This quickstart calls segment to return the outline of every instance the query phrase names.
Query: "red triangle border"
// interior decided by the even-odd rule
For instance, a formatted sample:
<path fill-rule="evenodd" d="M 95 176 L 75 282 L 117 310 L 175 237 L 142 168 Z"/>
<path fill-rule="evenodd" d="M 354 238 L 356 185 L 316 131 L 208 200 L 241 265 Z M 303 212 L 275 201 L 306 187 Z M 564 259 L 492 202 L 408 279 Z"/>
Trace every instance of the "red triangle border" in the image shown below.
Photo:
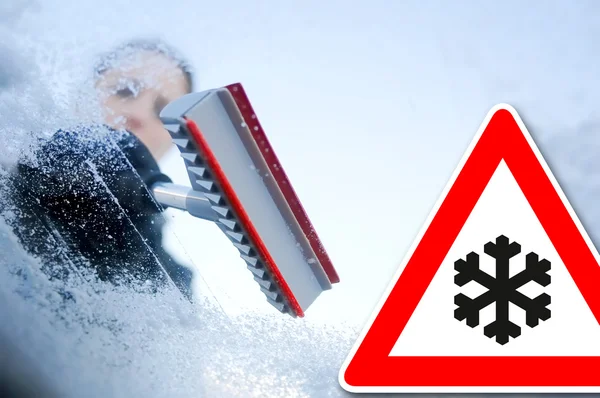
<path fill-rule="evenodd" d="M 422 237 L 384 303 L 340 371 L 340 384 L 349 392 L 374 391 L 378 388 L 397 388 L 399 392 L 405 387 L 570 387 L 600 386 L 600 357 L 431 357 L 391 357 L 389 354 L 497 167 L 504 160 L 524 194 L 595 317 L 600 322 L 600 269 L 597 252 L 515 110 L 508 105 L 502 104 L 491 110 L 463 160 L 463 165 L 457 169 L 456 177 Z"/>

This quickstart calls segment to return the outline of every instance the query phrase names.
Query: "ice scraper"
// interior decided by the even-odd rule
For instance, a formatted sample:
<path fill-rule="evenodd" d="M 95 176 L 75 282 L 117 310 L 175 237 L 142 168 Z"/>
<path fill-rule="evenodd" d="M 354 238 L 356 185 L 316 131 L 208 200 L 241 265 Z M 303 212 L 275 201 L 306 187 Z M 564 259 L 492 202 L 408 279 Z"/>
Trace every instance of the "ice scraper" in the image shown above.
<path fill-rule="evenodd" d="M 339 282 L 339 277 L 329 257 L 298 198 L 261 126 L 241 84 L 237 83 L 224 87 L 186 95 L 171 103 L 162 110 L 160 118 L 179 150 L 188 172 L 191 188 L 172 184 L 157 184 L 152 189 L 155 197 L 162 205 L 187 211 L 194 216 L 216 223 L 237 249 L 269 302 L 280 311 L 295 317 L 303 317 L 306 310 L 323 291 L 331 289 L 332 285 Z"/>

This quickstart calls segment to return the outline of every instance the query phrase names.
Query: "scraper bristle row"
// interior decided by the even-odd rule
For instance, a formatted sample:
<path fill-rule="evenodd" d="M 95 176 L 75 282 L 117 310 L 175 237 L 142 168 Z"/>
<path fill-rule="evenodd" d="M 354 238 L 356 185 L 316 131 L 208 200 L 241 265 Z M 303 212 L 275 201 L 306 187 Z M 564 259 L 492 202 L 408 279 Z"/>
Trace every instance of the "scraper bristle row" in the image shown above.
<path fill-rule="evenodd" d="M 295 313 L 292 309 L 273 273 L 266 267 L 249 235 L 228 200 L 218 181 L 214 177 L 215 173 L 210 168 L 200 150 L 195 143 L 187 127 L 188 120 L 182 119 L 163 119 L 162 120 L 164 126 L 171 136 L 172 140 L 177 146 L 186 166 L 192 187 L 196 191 L 202 192 L 209 201 L 213 210 L 217 215 L 216 223 L 223 232 L 238 250 L 241 258 L 245 261 L 255 280 L 266 297 L 268 302 L 281 312 L 296 317 Z"/>

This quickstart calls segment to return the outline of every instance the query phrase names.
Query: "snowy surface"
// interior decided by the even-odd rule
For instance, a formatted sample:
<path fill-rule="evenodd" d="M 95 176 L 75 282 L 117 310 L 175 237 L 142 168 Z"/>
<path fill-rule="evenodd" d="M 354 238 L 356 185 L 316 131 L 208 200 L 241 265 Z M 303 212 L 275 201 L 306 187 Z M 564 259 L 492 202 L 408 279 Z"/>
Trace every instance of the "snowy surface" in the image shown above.
<path fill-rule="evenodd" d="M 88 80 L 94 55 L 128 38 L 159 35 L 182 49 L 196 67 L 200 89 L 242 81 L 273 145 L 343 280 L 318 300 L 302 321 L 285 319 L 269 307 L 232 246 L 215 226 L 172 211 L 167 243 L 174 254 L 200 270 L 199 291 L 215 300 L 198 308 L 184 307 L 175 295 L 144 300 L 113 289 L 79 287 L 77 304 L 64 309 L 40 273 L 36 261 L 22 252 L 5 226 L 1 224 L 0 311 L 0 333 L 8 336 L 67 397 L 122 396 L 132 397 L 261 396 L 340 396 L 336 374 L 359 328 L 375 305 L 487 111 L 498 102 L 509 102 L 521 114 L 592 238 L 599 236 L 597 196 L 600 192 L 598 120 L 600 53 L 598 46 L 600 9 L 595 1 L 507 1 L 493 8 L 493 2 L 457 1 L 450 7 L 443 1 L 370 2 L 354 6 L 342 1 L 293 3 L 225 1 L 206 4 L 194 0 L 129 2 L 86 0 L 2 0 L 0 8 L 0 165 L 7 166 L 23 153 L 34 136 L 98 117 Z M 164 168 L 172 177 L 181 176 L 175 156 L 164 160 Z M 24 268 L 31 276 L 25 284 L 13 271 Z"/>
<path fill-rule="evenodd" d="M 337 347 L 348 345 L 348 338 L 342 338 L 338 330 L 293 325 L 276 319 L 256 316 L 229 318 L 218 308 L 207 304 L 194 308 L 182 302 L 178 292 L 167 292 L 158 296 L 141 296 L 106 285 L 67 287 L 77 302 L 65 304 L 53 287 L 41 273 L 38 262 L 21 252 L 6 224 L 0 223 L 1 250 L 10 260 L 0 268 L 0 302 L 11 304 L 0 308 L 0 334 L 10 336 L 3 344 L 16 347 L 39 372 L 37 376 L 49 381 L 62 397 L 187 397 L 210 396 L 238 397 L 257 396 L 311 396 L 315 389 L 321 394 L 337 396 L 338 387 L 329 381 L 335 379 L 340 355 Z"/>

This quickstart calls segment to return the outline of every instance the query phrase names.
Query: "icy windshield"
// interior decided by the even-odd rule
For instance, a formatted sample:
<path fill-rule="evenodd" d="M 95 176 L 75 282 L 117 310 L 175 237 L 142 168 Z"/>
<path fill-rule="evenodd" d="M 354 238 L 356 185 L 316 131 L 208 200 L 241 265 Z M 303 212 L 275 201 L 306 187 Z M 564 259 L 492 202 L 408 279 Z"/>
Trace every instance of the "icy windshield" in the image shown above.
<path fill-rule="evenodd" d="M 174 182 L 189 185 L 183 162 L 169 144 L 163 154 L 160 142 L 148 141 L 142 133 L 130 136 L 112 128 L 136 129 L 156 121 L 156 114 L 171 100 L 192 89 L 173 58 L 148 56 L 154 54 L 145 46 L 140 66 L 152 65 L 153 73 L 163 67 L 170 73 L 150 75 L 124 67 L 118 79 L 98 64 L 97 58 L 122 42 L 141 37 L 167 43 L 170 29 L 155 30 L 166 22 L 158 11 L 147 22 L 128 23 L 142 3 L 118 10 L 80 2 L 77 11 L 66 2 L 43 3 L 14 1 L 0 7 L 2 39 L 0 69 L 0 135 L 2 139 L 0 187 L 1 317 L 3 386 L 42 391 L 43 396 L 80 397 L 314 396 L 340 393 L 336 374 L 351 342 L 352 332 L 326 322 L 292 318 L 270 306 L 232 244 L 213 223 L 197 219 L 175 208 L 161 213 L 148 191 L 140 183 L 164 173 Z M 169 38 L 197 64 L 200 83 L 210 85 L 203 51 L 198 51 L 200 31 L 190 32 L 186 27 Z M 149 118 L 121 126 L 102 112 L 107 109 L 142 117 L 150 85 L 163 86 L 152 99 Z M 187 7 L 197 7 L 192 3 L 169 12 L 185 16 Z M 107 15 L 96 14 L 100 10 L 109 10 Z M 192 19 L 185 24 L 196 29 Z M 149 158 L 161 159 L 156 165 Z"/>
<path fill-rule="evenodd" d="M 505 2 L 497 9 L 478 1 L 459 1 L 451 7 L 441 1 L 373 2 L 350 6 L 346 2 L 262 3 L 226 2 L 207 5 L 191 0 L 177 2 L 93 0 L 10 0 L 0 3 L 0 341 L 8 342 L 0 352 L 0 368 L 10 380 L 37 380 L 20 386 L 50 390 L 60 397 L 282 397 L 346 396 L 338 383 L 338 371 L 428 215 L 487 111 L 497 103 L 508 102 L 519 111 L 591 237 L 598 237 L 597 131 L 598 9 L 596 2 Z M 182 158 L 156 117 L 166 105 L 184 94 L 223 86 L 242 81 L 283 166 L 341 277 L 341 283 L 318 297 L 303 319 L 294 319 L 270 306 L 236 248 L 216 225 L 174 208 L 162 211 L 142 182 L 168 177 L 174 184 L 191 184 Z M 122 43 L 138 43 L 123 51 Z M 117 74 L 114 64 L 123 61 Z"/>

